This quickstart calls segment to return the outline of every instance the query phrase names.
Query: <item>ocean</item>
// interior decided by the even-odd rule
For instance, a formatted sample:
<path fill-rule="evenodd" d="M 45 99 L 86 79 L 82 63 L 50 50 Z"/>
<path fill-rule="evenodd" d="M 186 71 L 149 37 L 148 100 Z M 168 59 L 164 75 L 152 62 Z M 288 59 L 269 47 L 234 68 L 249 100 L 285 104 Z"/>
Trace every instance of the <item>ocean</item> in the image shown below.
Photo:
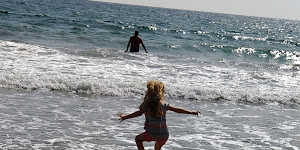
<path fill-rule="evenodd" d="M 130 150 L 136 148 L 134 140 L 135 136 L 143 131 L 144 116 L 119 122 L 117 113 L 127 114 L 137 110 L 145 94 L 147 80 L 156 79 L 163 81 L 166 87 L 165 100 L 171 105 L 191 110 L 199 110 L 202 114 L 198 117 L 167 112 L 167 120 L 170 131 L 170 138 L 163 148 L 169 150 L 187 149 L 192 150 L 229 150 L 233 149 L 256 150 L 300 150 L 300 86 L 300 21 L 213 13 L 150 7 L 81 0 L 66 1 L 62 0 L 0 0 L 0 148 L 7 150 L 41 149 L 72 150 L 92 149 L 109 150 Z M 125 52 L 129 38 L 133 35 L 137 29 L 149 53 L 145 53 L 142 46 L 139 53 L 131 53 Z M 146 149 L 153 149 L 154 143 L 145 143 Z"/>

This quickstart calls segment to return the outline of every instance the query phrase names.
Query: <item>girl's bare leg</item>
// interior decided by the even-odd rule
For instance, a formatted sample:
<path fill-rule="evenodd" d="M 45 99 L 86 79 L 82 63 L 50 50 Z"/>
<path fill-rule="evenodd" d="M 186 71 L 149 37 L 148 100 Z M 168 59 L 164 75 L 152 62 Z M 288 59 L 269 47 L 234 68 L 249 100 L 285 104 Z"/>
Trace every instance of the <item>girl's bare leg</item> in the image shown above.
<path fill-rule="evenodd" d="M 164 145 L 162 145 L 157 142 L 155 144 L 155 150 L 161 150 L 161 147 Z"/>
<path fill-rule="evenodd" d="M 143 141 L 143 137 L 142 133 L 138 135 L 135 137 L 135 140 L 138 150 L 144 150 Z"/>

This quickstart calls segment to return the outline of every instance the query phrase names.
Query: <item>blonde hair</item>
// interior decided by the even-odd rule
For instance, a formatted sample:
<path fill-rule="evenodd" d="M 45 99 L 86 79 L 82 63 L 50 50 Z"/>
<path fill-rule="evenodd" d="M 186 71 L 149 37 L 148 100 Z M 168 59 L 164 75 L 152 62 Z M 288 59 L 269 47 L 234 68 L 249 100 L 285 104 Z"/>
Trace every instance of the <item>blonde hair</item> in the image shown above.
<path fill-rule="evenodd" d="M 158 80 L 149 80 L 147 83 L 147 92 L 144 99 L 144 104 L 143 106 L 145 110 L 150 112 L 152 117 L 157 118 L 161 118 L 162 114 L 163 116 L 163 111 L 161 105 L 161 103 L 164 97 L 164 86 L 163 82 L 162 82 Z"/>

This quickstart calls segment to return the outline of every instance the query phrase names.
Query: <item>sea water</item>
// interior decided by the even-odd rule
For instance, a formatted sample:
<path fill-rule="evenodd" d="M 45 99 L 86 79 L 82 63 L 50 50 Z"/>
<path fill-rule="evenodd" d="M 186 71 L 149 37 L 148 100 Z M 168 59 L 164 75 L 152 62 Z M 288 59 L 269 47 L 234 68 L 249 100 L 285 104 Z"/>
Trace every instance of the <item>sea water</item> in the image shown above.
<path fill-rule="evenodd" d="M 172 105 L 191 110 L 200 110 L 203 114 L 198 117 L 167 112 L 167 119 L 171 133 L 169 140 L 163 148 L 168 149 L 299 149 L 300 131 L 299 111 L 300 97 L 300 21 L 242 16 L 148 7 L 117 4 L 80 0 L 67 1 L 59 0 L 54 1 L 20 0 L 13 1 L 1 0 L 0 5 L 0 109 L 1 126 L 0 131 L 0 149 L 135 149 L 134 137 L 143 131 L 144 116 L 124 121 L 120 123 L 116 114 L 121 113 L 127 114 L 137 110 L 145 94 L 147 79 L 158 79 L 164 82 L 166 87 L 165 100 Z M 125 53 L 128 40 L 135 30 L 139 31 L 149 53 L 145 53 L 141 47 L 140 53 Z M 154 143 L 146 143 L 146 148 L 151 150 Z"/>

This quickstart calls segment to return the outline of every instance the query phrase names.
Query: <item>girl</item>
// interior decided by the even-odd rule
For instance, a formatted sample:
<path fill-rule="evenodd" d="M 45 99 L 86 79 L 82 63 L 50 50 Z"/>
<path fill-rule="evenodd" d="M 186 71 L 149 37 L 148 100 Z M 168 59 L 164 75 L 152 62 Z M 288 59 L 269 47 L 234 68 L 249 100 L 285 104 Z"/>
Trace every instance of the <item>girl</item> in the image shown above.
<path fill-rule="evenodd" d="M 146 131 L 136 136 L 135 140 L 137 145 L 138 150 L 144 150 L 143 141 L 147 141 L 148 142 L 153 141 L 157 142 L 155 144 L 155 150 L 160 150 L 163 145 L 165 144 L 168 139 L 169 135 L 169 133 L 166 121 L 166 111 L 169 110 L 179 113 L 190 114 L 196 115 L 200 114 L 200 111 L 189 111 L 181 108 L 177 108 L 169 105 L 166 102 L 162 101 L 164 96 L 164 85 L 161 81 L 155 80 L 150 80 L 147 84 L 147 89 L 148 89 L 143 102 L 140 106 L 140 110 L 137 111 L 133 113 L 127 115 L 119 114 L 117 115 L 120 116 L 121 121 L 132 118 L 140 116 L 143 114 L 145 114 L 146 119 L 144 128 Z"/>

